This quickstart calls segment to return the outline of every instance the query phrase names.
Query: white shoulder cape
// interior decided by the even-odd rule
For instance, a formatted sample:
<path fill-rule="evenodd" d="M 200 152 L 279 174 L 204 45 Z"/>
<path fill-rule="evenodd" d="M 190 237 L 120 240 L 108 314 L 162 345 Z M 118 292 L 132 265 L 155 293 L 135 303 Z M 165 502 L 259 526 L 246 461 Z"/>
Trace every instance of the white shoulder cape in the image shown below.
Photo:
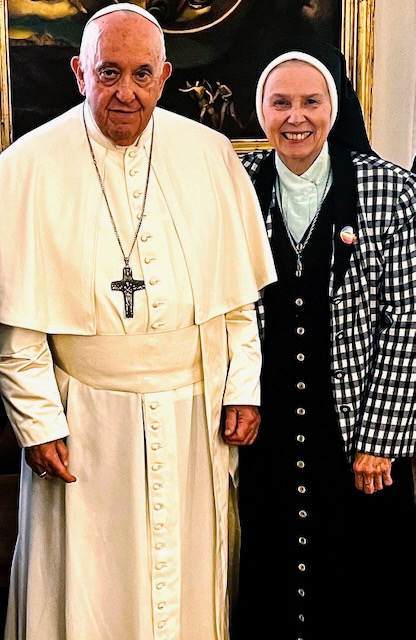
<path fill-rule="evenodd" d="M 0 230 L 0 323 L 50 333 L 94 334 L 96 330 L 94 300 L 94 274 L 99 216 L 102 195 L 90 155 L 82 121 L 82 106 L 78 105 L 61 116 L 23 136 L 0 154 L 0 189 L 1 199 Z M 253 186 L 230 142 L 225 136 L 187 118 L 155 108 L 155 134 L 152 170 L 169 198 L 169 206 L 186 258 L 195 300 L 195 319 L 197 324 L 258 299 L 258 290 L 277 279 L 260 209 Z M 105 152 L 96 159 L 101 170 Z"/>

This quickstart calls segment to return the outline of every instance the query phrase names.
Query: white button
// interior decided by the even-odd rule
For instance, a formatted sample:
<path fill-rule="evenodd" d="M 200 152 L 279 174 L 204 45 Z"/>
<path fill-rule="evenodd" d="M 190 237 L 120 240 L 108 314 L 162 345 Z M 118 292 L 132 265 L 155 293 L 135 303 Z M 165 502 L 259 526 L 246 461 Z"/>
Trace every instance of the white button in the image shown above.
<path fill-rule="evenodd" d="M 296 306 L 302 306 L 304 303 L 303 299 L 299 298 L 298 297 L 295 301 Z"/>
<path fill-rule="evenodd" d="M 299 516 L 302 518 L 306 518 L 308 515 L 308 513 L 304 510 L 300 510 L 299 512 Z"/>
<path fill-rule="evenodd" d="M 299 381 L 296 386 L 299 390 L 303 390 L 306 388 L 306 384 L 303 381 Z"/>
<path fill-rule="evenodd" d="M 163 484 L 161 483 L 154 483 L 153 485 L 153 489 L 156 491 L 160 490 L 163 486 Z"/>
<path fill-rule="evenodd" d="M 145 264 L 149 264 L 154 258 L 147 257 L 146 256 L 144 260 Z"/>
<path fill-rule="evenodd" d="M 132 176 L 136 175 L 136 174 L 138 171 L 134 169 L 132 169 L 129 171 L 129 175 Z"/>
<path fill-rule="evenodd" d="M 132 149 L 133 150 L 130 150 L 128 154 L 130 156 L 128 157 L 135 158 L 137 155 L 137 151 Z"/>
<path fill-rule="evenodd" d="M 159 463 L 155 463 L 157 464 L 153 464 L 152 467 L 151 467 L 153 471 L 157 471 L 161 469 L 163 465 Z"/>
<path fill-rule="evenodd" d="M 303 362 L 305 359 L 305 355 L 301 353 L 297 354 L 296 358 L 299 362 Z"/>
<path fill-rule="evenodd" d="M 304 416 L 306 414 L 306 410 L 304 408 L 300 407 L 299 406 L 296 410 L 297 415 L 302 416 Z"/>
<path fill-rule="evenodd" d="M 305 440 L 305 436 L 301 434 L 299 434 L 296 436 L 296 440 L 301 443 L 303 443 Z"/>
<path fill-rule="evenodd" d="M 302 536 L 300 538 L 299 536 L 298 542 L 302 545 L 306 545 L 307 543 L 307 541 L 306 537 Z"/>
<path fill-rule="evenodd" d="M 302 485 L 300 485 L 297 487 L 297 491 L 302 494 L 304 494 L 306 491 L 306 487 Z"/>
<path fill-rule="evenodd" d="M 152 304 L 153 308 L 156 308 L 161 305 L 165 303 L 162 301 L 156 301 Z"/>
<path fill-rule="evenodd" d="M 299 614 L 299 620 L 302 622 L 304 622 L 304 616 L 303 614 Z"/>
<path fill-rule="evenodd" d="M 158 523 L 154 526 L 154 530 L 157 531 L 159 531 L 165 527 L 165 524 L 163 523 Z"/>
<path fill-rule="evenodd" d="M 151 449 L 154 451 L 160 450 L 159 449 L 163 446 L 159 443 L 154 443 L 151 445 Z"/>
<path fill-rule="evenodd" d="M 149 284 L 151 285 L 154 285 L 158 283 L 158 279 L 153 278 L 149 280 Z"/>
<path fill-rule="evenodd" d="M 302 327 L 298 327 L 296 330 L 297 334 L 300 335 L 304 335 L 305 331 L 306 330 Z"/>
<path fill-rule="evenodd" d="M 298 462 L 297 460 L 297 464 L 296 462 L 298 468 L 304 468 L 305 466 L 305 465 L 304 461 L 300 460 Z"/>
<path fill-rule="evenodd" d="M 303 572 L 306 570 L 306 565 L 304 563 L 300 563 L 298 566 L 298 569 Z"/>
<path fill-rule="evenodd" d="M 133 193 L 133 197 L 137 199 L 138 198 L 140 197 L 142 193 L 141 190 L 135 190 Z"/>
<path fill-rule="evenodd" d="M 157 584 L 156 587 L 159 590 L 161 590 L 166 587 L 166 583 L 165 582 L 161 582 Z"/>
<path fill-rule="evenodd" d="M 160 427 L 161 426 L 157 423 L 155 423 L 151 425 L 151 429 L 155 431 L 157 431 Z"/>
<path fill-rule="evenodd" d="M 158 570 L 162 570 L 162 569 L 167 567 L 167 563 L 165 562 L 160 562 L 156 564 L 155 567 Z"/>
<path fill-rule="evenodd" d="M 159 511 L 163 509 L 163 504 L 159 503 L 156 503 L 153 508 L 154 508 L 155 511 Z"/>
<path fill-rule="evenodd" d="M 150 405 L 150 409 L 154 410 L 158 408 L 159 406 L 159 404 L 155 402 L 152 402 Z"/>
<path fill-rule="evenodd" d="M 299 590 L 298 588 L 298 594 L 302 597 L 306 596 L 305 595 L 305 593 L 304 589 L 300 588 Z"/>
<path fill-rule="evenodd" d="M 155 544 L 155 548 L 156 550 L 160 550 L 165 547 L 165 544 L 160 542 Z"/>
<path fill-rule="evenodd" d="M 151 236 L 150 234 L 142 234 L 141 236 L 141 240 L 142 242 L 146 242 Z"/>
<path fill-rule="evenodd" d="M 165 325 L 165 322 L 155 322 L 157 323 L 154 323 L 150 326 L 154 329 L 157 329 Z"/>
<path fill-rule="evenodd" d="M 166 626 L 166 621 L 161 621 L 163 622 L 159 622 L 157 626 L 158 626 L 158 629 L 164 629 Z"/>
<path fill-rule="evenodd" d="M 164 601 L 157 603 L 157 608 L 160 610 L 164 609 L 166 605 L 166 602 L 162 602 Z"/>

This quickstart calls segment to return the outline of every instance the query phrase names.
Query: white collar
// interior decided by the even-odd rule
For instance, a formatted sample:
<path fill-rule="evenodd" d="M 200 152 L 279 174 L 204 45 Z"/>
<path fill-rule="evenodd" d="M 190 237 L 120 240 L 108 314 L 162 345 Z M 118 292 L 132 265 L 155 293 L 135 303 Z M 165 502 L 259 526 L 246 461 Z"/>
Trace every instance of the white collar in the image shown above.
<path fill-rule="evenodd" d="M 311 183 L 317 187 L 322 186 L 326 183 L 331 166 L 327 140 L 318 156 L 309 168 L 300 176 L 294 173 L 286 166 L 275 151 L 275 164 L 281 184 L 290 196 L 293 191 L 305 188 L 307 189 Z"/>

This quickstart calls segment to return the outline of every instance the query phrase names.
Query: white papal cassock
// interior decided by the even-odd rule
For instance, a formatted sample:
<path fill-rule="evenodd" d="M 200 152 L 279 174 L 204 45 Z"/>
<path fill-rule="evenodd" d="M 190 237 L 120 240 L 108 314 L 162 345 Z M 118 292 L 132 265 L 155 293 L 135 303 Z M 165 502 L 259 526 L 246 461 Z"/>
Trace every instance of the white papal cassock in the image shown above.
<path fill-rule="evenodd" d="M 189 122 L 157 109 L 155 116 L 155 147 L 145 213 L 130 261 L 134 278 L 145 281 L 146 289 L 134 293 L 134 318 L 123 317 L 123 293 L 111 290 L 111 282 L 121 279 L 124 262 L 84 139 L 82 156 L 78 156 L 68 135 L 83 138 L 80 106 L 63 117 L 61 129 L 53 122 L 14 144 L 0 160 L 0 175 L 11 184 L 5 197 L 18 213 L 3 217 L 2 238 L 11 248 L 2 255 L 0 278 L 16 279 L 0 290 L 0 375 L 7 411 L 22 447 L 67 436 L 70 469 L 78 481 L 66 486 L 61 480 L 41 480 L 22 462 L 18 541 L 13 563 L 5 640 L 223 640 L 228 637 L 227 602 L 228 539 L 237 533 L 229 524 L 235 483 L 236 455 L 222 441 L 218 428 L 222 401 L 226 404 L 259 404 L 260 357 L 254 303 L 258 290 L 275 278 L 255 199 L 237 159 L 235 166 L 247 214 L 227 210 L 232 199 L 225 174 L 223 217 L 230 216 L 227 230 L 219 217 L 222 193 L 207 194 L 218 157 L 209 158 L 209 149 L 181 150 Z M 129 252 L 143 205 L 152 121 L 135 146 L 115 148 L 98 130 L 87 113 L 89 130 L 124 253 Z M 192 122 L 186 144 L 197 145 L 221 137 Z M 27 200 L 37 199 L 29 216 L 15 199 L 19 169 Z M 39 162 L 50 166 L 48 179 L 34 166 L 34 180 L 24 174 L 24 163 L 32 162 L 36 145 Z M 234 252 L 232 273 L 218 273 L 216 266 L 226 251 Z M 186 199 L 175 185 L 182 169 L 189 180 Z M 164 180 L 164 167 L 175 157 L 168 180 Z M 71 158 L 58 165 L 60 153 Z M 176 123 L 175 145 L 170 134 Z M 55 199 L 49 198 L 48 180 Z M 9 169 L 16 156 L 17 168 Z"/>

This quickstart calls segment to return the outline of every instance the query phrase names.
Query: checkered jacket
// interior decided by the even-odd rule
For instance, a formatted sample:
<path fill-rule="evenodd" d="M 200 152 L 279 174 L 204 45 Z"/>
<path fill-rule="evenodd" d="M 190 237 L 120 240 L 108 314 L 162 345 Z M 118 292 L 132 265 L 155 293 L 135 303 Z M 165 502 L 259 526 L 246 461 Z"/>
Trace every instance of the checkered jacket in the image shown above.
<path fill-rule="evenodd" d="M 332 272 L 328 291 L 331 313 L 331 359 L 334 400 L 348 459 L 352 459 L 355 450 L 386 457 L 412 456 L 415 450 L 416 430 L 415 402 L 416 362 L 416 176 L 396 165 L 376 157 L 352 152 L 351 157 L 358 188 L 358 199 L 353 225 L 358 239 L 351 249 L 342 279 L 335 290 Z M 271 151 L 262 151 L 243 155 L 241 159 L 254 184 L 262 162 Z M 268 236 L 272 235 L 272 210 L 276 195 L 273 187 L 272 201 L 265 217 Z M 264 319 L 261 302 L 258 313 L 262 324 Z"/>

